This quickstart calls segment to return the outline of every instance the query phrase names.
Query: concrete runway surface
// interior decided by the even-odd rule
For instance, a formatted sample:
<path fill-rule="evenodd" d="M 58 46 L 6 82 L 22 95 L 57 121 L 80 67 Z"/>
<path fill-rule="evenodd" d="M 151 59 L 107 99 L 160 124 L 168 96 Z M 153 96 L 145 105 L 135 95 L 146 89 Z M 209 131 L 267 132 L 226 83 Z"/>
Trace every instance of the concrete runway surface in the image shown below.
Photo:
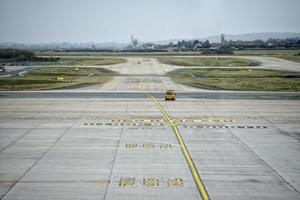
<path fill-rule="evenodd" d="M 88 200 L 141 199 L 175 199 L 250 200 L 254 199 L 273 200 L 300 199 L 300 108 L 299 93 L 253 93 L 231 92 L 210 92 L 182 86 L 174 83 L 163 74 L 175 66 L 156 65 L 154 59 L 144 58 L 129 58 L 129 63 L 114 66 L 116 71 L 121 71 L 129 76 L 120 76 L 107 84 L 75 90 L 59 90 L 51 92 L 0 92 L 0 198 L 4 200 L 65 200 L 84 199 Z M 178 101 L 170 102 L 163 101 L 163 91 L 171 86 L 179 91 Z M 130 69 L 130 62 L 135 62 L 143 60 L 136 69 Z M 142 80 L 149 76 L 156 77 L 147 81 L 136 81 L 135 76 Z M 158 92 L 151 96 L 147 94 L 154 91 Z"/>

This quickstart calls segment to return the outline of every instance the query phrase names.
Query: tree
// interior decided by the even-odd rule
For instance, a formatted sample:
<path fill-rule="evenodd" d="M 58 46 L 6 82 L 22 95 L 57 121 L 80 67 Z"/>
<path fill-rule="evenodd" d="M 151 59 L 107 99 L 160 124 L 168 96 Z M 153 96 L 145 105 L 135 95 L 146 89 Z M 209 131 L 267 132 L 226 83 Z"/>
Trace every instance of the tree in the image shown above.
<path fill-rule="evenodd" d="M 136 47 L 138 44 L 138 40 L 137 39 L 133 39 L 133 41 L 132 42 L 134 47 Z"/>
<path fill-rule="evenodd" d="M 211 46 L 211 45 L 207 39 L 203 44 L 203 48 L 210 48 Z"/>
<path fill-rule="evenodd" d="M 0 52 L 0 58 L 3 59 L 9 60 L 22 61 L 29 61 L 37 56 L 35 54 L 33 51 L 22 50 L 16 49 L 1 49 Z"/>
<path fill-rule="evenodd" d="M 201 42 L 198 40 L 194 40 L 193 43 L 195 45 Z"/>

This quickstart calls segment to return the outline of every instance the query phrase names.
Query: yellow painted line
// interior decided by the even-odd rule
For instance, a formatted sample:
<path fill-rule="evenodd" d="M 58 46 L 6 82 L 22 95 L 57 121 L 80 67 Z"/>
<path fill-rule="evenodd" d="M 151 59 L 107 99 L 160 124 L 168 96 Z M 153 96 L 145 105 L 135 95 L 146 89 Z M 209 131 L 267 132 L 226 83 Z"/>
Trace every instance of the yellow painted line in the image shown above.
<path fill-rule="evenodd" d="M 57 76 L 56 79 L 57 80 L 64 80 L 64 77 Z"/>
<path fill-rule="evenodd" d="M 89 183 L 92 183 L 100 185 L 105 185 L 110 183 L 110 180 L 106 179 L 99 179 L 101 180 L 89 181 Z"/>
<path fill-rule="evenodd" d="M 190 156 L 185 144 L 179 131 L 176 125 L 173 120 L 166 112 L 159 102 L 156 99 L 156 98 L 150 95 L 149 95 L 151 99 L 155 102 L 156 106 L 157 106 L 164 116 L 170 123 L 173 128 L 174 132 L 175 132 L 176 136 L 181 148 L 189 167 L 192 173 L 194 179 L 196 183 L 198 189 L 202 198 L 202 200 L 208 200 L 210 199 L 206 190 L 203 183 L 202 182 L 194 163 L 193 162 L 191 156 Z"/>
<path fill-rule="evenodd" d="M 176 122 L 178 123 L 174 124 L 176 126 L 182 124 L 184 122 Z"/>

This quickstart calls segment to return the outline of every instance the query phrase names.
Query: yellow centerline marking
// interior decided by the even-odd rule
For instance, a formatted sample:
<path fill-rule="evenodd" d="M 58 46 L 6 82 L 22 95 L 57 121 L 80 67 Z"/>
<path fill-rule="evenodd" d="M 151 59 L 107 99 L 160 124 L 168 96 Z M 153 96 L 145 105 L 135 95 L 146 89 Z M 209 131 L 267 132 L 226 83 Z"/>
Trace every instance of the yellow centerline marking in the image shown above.
<path fill-rule="evenodd" d="M 151 99 L 155 102 L 156 105 L 171 125 L 176 135 L 176 137 L 180 145 L 182 151 L 189 167 L 192 173 L 194 179 L 196 183 L 198 189 L 202 198 L 202 200 L 209 200 L 209 197 L 207 192 L 202 182 L 194 163 L 193 162 L 191 156 L 190 156 L 185 144 L 179 131 L 177 127 L 177 124 L 174 123 L 174 121 L 167 113 L 161 105 L 156 99 L 156 98 L 150 95 L 149 95 Z"/>

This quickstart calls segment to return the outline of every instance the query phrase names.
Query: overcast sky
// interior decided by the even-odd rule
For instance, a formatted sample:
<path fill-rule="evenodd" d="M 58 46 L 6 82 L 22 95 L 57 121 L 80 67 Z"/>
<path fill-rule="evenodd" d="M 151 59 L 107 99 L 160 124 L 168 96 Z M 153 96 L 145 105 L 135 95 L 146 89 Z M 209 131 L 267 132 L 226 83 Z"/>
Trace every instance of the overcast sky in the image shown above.
<path fill-rule="evenodd" d="M 110 41 L 127 42 L 132 34 L 140 40 L 145 41 L 151 41 L 181 38 L 200 38 L 213 35 L 219 35 L 220 33 L 233 34 L 260 32 L 300 32 L 300 0 L 0 0 L 0 42 L 20 42 L 25 43 L 48 42 L 87 42 L 91 41 L 98 42 L 106 42 Z"/>

